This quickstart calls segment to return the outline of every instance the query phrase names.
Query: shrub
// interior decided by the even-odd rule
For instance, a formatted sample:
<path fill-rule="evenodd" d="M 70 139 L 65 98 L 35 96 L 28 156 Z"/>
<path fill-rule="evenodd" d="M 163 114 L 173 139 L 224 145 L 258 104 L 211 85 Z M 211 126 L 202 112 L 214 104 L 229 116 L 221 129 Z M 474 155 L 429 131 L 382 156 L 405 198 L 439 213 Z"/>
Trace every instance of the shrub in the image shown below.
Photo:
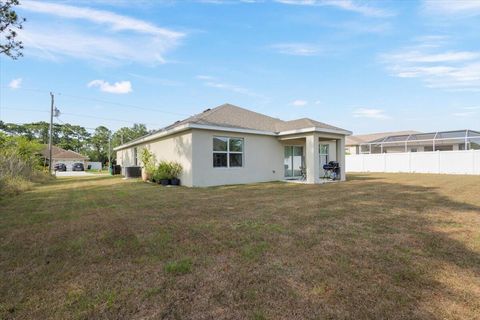
<path fill-rule="evenodd" d="M 5 176 L 0 179 L 0 192 L 1 190 L 0 196 L 9 196 L 16 195 L 22 192 L 30 190 L 33 187 L 34 183 L 20 176 Z"/>
<path fill-rule="evenodd" d="M 52 177 L 51 175 L 42 171 L 41 160 L 39 154 L 42 147 L 39 143 L 33 142 L 23 137 L 12 137 L 0 133 L 0 195 L 13 195 L 31 188 L 34 182 L 42 182 Z"/>
<path fill-rule="evenodd" d="M 153 177 L 154 174 L 156 170 L 156 162 L 155 155 L 146 148 L 142 148 L 140 156 L 141 162 L 142 162 L 148 177 Z"/>
<path fill-rule="evenodd" d="M 164 179 L 169 179 L 169 173 L 170 167 L 169 163 L 165 161 L 161 161 L 158 165 L 155 171 L 154 175 L 154 179 L 157 181 Z"/>
<path fill-rule="evenodd" d="M 176 162 L 170 162 L 169 165 L 169 179 L 178 178 L 181 173 L 183 169 L 182 165 L 180 163 Z"/>

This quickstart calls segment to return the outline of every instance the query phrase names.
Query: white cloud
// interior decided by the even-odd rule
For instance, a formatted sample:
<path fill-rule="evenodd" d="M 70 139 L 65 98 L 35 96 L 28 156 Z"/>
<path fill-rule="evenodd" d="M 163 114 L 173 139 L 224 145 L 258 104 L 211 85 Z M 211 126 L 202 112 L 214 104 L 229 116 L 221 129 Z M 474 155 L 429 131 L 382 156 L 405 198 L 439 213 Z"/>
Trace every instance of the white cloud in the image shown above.
<path fill-rule="evenodd" d="M 165 79 L 167 78 L 154 77 L 140 74 L 132 73 L 128 73 L 128 75 L 129 75 L 147 83 L 153 84 L 153 85 L 174 86 L 182 86 L 183 84 L 184 83 L 175 80 Z"/>
<path fill-rule="evenodd" d="M 393 13 L 382 9 L 366 5 L 359 4 L 359 1 L 349 0 L 276 0 L 276 2 L 293 5 L 316 6 L 329 6 L 334 7 L 348 11 L 359 13 L 366 16 L 377 17 L 388 17 L 393 15 Z"/>
<path fill-rule="evenodd" d="M 391 118 L 387 115 L 386 115 L 384 110 L 380 109 L 360 108 L 353 111 L 353 116 L 359 118 L 365 118 L 382 119 L 386 119 Z"/>
<path fill-rule="evenodd" d="M 131 83 L 130 81 L 125 81 L 115 82 L 114 84 L 110 84 L 110 83 L 103 80 L 93 80 L 86 85 L 89 87 L 97 87 L 103 92 L 118 94 L 124 94 L 132 92 L 132 88 Z"/>
<path fill-rule="evenodd" d="M 476 115 L 480 113 L 480 107 L 474 106 L 476 107 L 465 107 L 461 108 L 462 111 L 454 113 L 451 115 L 458 117 L 468 117 Z"/>
<path fill-rule="evenodd" d="M 425 11 L 428 13 L 444 15 L 467 15 L 471 16 L 480 14 L 480 1 L 474 0 L 457 0 L 453 1 L 437 0 L 425 0 L 423 6 Z"/>
<path fill-rule="evenodd" d="M 442 88 L 451 90 L 470 91 L 480 91 L 480 51 L 456 51 L 445 48 L 448 44 L 444 39 L 434 39 L 430 38 L 422 42 L 417 40 L 413 46 L 402 48 L 397 52 L 381 55 L 381 60 L 386 66 L 392 75 L 403 78 L 417 78 L 422 80 L 427 87 L 436 88 Z"/>
<path fill-rule="evenodd" d="M 309 101 L 298 99 L 291 102 L 291 104 L 292 106 L 299 107 L 305 106 L 309 103 L 307 102 Z"/>
<path fill-rule="evenodd" d="M 145 21 L 121 15 L 108 11 L 91 9 L 91 8 L 73 6 L 46 2 L 23 0 L 20 7 L 25 10 L 57 16 L 62 18 L 87 20 L 99 24 L 103 24 L 115 31 L 120 31 L 124 30 L 133 31 L 140 33 L 150 34 L 173 39 L 183 36 L 184 34 L 155 26 L 155 25 Z"/>
<path fill-rule="evenodd" d="M 402 60 L 406 62 L 425 62 L 429 63 L 438 62 L 457 62 L 478 59 L 480 56 L 479 52 L 460 51 L 454 52 L 447 52 L 435 54 L 428 54 L 417 51 L 411 51 L 409 52 L 401 53 L 397 55 L 392 55 L 392 57 Z"/>
<path fill-rule="evenodd" d="M 56 61 L 65 56 L 96 62 L 111 64 L 137 62 L 149 64 L 165 63 L 164 55 L 177 46 L 185 34 L 160 27 L 148 22 L 118 14 L 108 11 L 55 3 L 26 0 L 22 2 L 21 9 L 42 15 L 48 15 L 58 18 L 62 26 L 62 32 L 58 33 L 58 27 L 53 27 L 54 23 L 48 24 L 36 22 L 34 15 L 29 21 L 30 27 L 19 31 L 19 37 L 24 43 L 26 47 L 25 54 L 30 54 Z"/>
<path fill-rule="evenodd" d="M 197 74 L 196 79 L 203 80 L 214 80 L 215 78 L 211 76 L 205 75 L 198 75 Z"/>
<path fill-rule="evenodd" d="M 224 82 L 220 80 L 215 77 L 206 75 L 199 75 L 194 78 L 201 80 L 205 86 L 213 88 L 221 89 L 253 97 L 261 97 L 260 95 L 248 89 L 241 86 L 236 85 Z"/>
<path fill-rule="evenodd" d="M 204 83 L 205 86 L 215 88 L 223 89 L 246 95 L 254 95 L 250 90 L 243 87 L 226 83 L 214 81 L 209 81 Z"/>
<path fill-rule="evenodd" d="M 197 2 L 209 4 L 219 4 L 217 5 L 226 4 L 233 4 L 244 3 L 251 4 L 265 1 L 263 0 L 197 0 Z"/>
<path fill-rule="evenodd" d="M 467 117 L 472 116 L 478 113 L 474 111 L 469 111 L 471 112 L 461 112 L 453 113 L 452 115 L 456 116 L 457 117 Z"/>
<path fill-rule="evenodd" d="M 393 13 L 387 10 L 382 9 L 366 5 L 361 4 L 359 0 L 273 0 L 276 2 L 284 4 L 302 6 L 329 6 L 348 11 L 350 11 L 362 14 L 366 16 L 377 17 L 389 17 L 393 15 Z M 268 2 L 268 0 L 195 0 L 200 3 L 219 4 L 227 4 L 250 3 L 257 3 Z"/>
<path fill-rule="evenodd" d="M 321 53 L 321 49 L 317 46 L 312 44 L 302 43 L 282 43 L 278 44 L 271 45 L 271 48 L 282 54 L 301 56 L 313 56 L 317 55 Z"/>
<path fill-rule="evenodd" d="M 22 78 L 17 78 L 12 80 L 11 80 L 8 86 L 9 88 L 14 89 L 19 89 L 21 86 L 22 82 Z"/>

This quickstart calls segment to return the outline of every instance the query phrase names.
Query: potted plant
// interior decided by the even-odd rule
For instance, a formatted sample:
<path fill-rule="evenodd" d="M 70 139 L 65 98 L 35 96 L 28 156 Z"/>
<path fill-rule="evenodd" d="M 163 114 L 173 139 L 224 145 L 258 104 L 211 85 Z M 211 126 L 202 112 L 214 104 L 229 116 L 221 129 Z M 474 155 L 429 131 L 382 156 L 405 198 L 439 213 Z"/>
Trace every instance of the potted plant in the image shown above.
<path fill-rule="evenodd" d="M 153 172 L 151 177 L 152 181 L 152 182 L 156 183 L 160 183 L 160 173 L 158 169 L 158 166 Z"/>
<path fill-rule="evenodd" d="M 168 162 L 164 161 L 160 162 L 156 170 L 156 174 L 155 178 L 157 182 L 158 183 L 164 186 L 168 185 L 169 183 L 169 168 L 170 166 Z"/>
<path fill-rule="evenodd" d="M 152 180 L 152 177 L 155 170 L 155 155 L 146 148 L 142 148 L 140 156 L 141 161 L 143 165 L 142 167 L 142 171 L 141 175 L 143 181 Z"/>
<path fill-rule="evenodd" d="M 153 176 L 156 170 L 155 159 L 154 157 L 151 162 L 145 166 L 145 170 L 147 178 L 147 180 L 154 182 L 155 182 Z"/>
<path fill-rule="evenodd" d="M 177 162 L 171 162 L 169 168 L 169 176 L 171 185 L 176 185 L 176 186 L 180 185 L 180 179 L 178 178 L 181 173 L 183 169 L 181 164 Z"/>

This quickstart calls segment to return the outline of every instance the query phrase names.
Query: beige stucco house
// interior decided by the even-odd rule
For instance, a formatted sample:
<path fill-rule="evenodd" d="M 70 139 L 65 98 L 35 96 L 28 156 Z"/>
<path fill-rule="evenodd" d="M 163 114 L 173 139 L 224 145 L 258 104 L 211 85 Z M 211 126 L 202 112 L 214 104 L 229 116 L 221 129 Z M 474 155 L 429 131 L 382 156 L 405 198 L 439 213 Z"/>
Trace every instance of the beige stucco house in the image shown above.
<path fill-rule="evenodd" d="M 70 150 L 66 150 L 56 146 L 52 146 L 52 168 L 57 164 L 61 163 L 65 164 L 68 171 L 71 171 L 73 164 L 78 163 L 82 163 L 84 166 L 84 168 L 87 168 L 88 157 L 74 151 Z M 47 162 L 49 155 L 48 146 L 45 146 L 41 152 Z"/>
<path fill-rule="evenodd" d="M 157 160 L 176 161 L 182 164 L 183 172 L 180 178 L 184 186 L 209 186 L 299 179 L 306 172 L 306 183 L 320 183 L 324 173 L 322 165 L 329 161 L 339 161 L 341 180 L 345 180 L 345 137 L 352 132 L 307 118 L 289 121 L 284 121 L 229 104 L 225 104 L 175 123 L 156 132 L 114 148 L 117 153 L 117 163 L 123 167 L 140 165 L 139 156 L 142 148 L 147 148 L 155 154 Z"/>

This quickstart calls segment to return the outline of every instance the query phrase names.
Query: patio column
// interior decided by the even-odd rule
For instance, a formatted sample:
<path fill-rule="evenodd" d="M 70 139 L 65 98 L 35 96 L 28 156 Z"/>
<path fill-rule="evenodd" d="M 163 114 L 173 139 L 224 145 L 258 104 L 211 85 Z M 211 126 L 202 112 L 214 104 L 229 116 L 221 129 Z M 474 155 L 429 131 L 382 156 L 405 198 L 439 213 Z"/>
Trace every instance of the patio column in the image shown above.
<path fill-rule="evenodd" d="M 341 182 L 346 180 L 346 171 L 345 164 L 346 164 L 345 157 L 345 136 L 341 138 L 336 140 L 336 157 L 338 162 L 341 169 L 339 170 L 341 171 L 340 178 Z"/>
<path fill-rule="evenodd" d="M 312 184 L 316 183 L 320 183 L 320 177 L 319 142 L 319 137 L 315 132 L 310 135 L 306 136 L 306 148 L 305 152 L 306 160 L 306 166 L 307 182 Z"/>

